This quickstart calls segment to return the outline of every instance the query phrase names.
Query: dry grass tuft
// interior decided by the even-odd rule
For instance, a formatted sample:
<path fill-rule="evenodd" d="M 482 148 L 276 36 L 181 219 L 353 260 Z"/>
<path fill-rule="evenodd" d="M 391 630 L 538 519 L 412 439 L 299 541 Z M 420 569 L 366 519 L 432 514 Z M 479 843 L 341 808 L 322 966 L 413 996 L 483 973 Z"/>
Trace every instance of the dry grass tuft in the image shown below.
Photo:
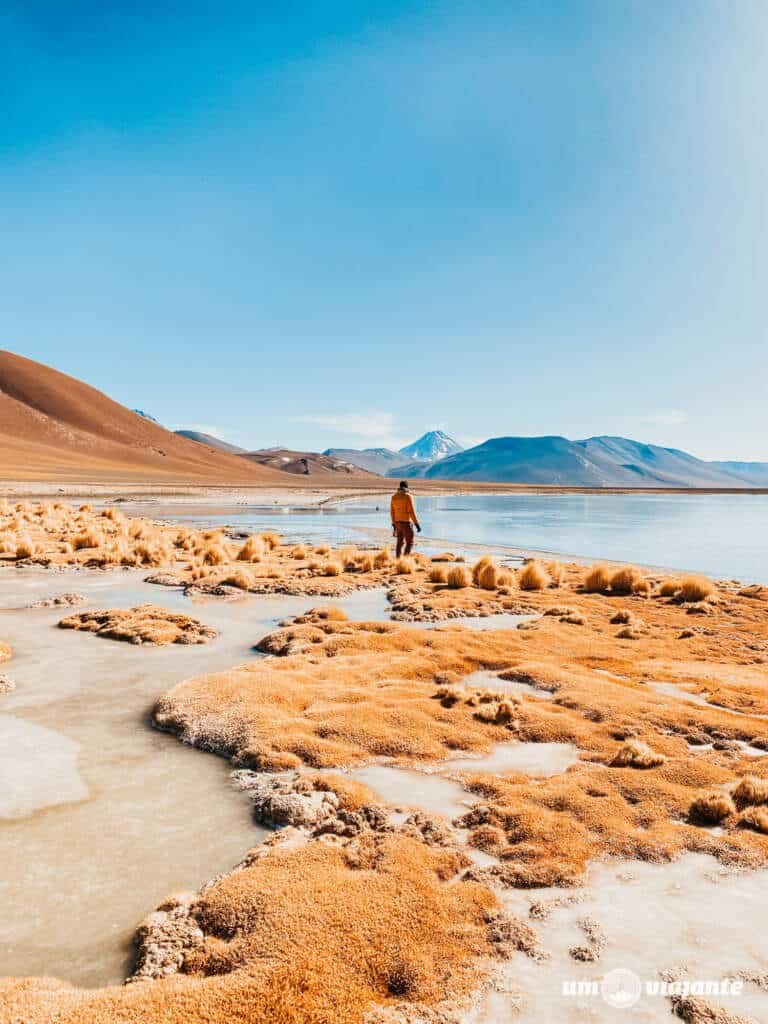
<path fill-rule="evenodd" d="M 259 535 L 260 540 L 263 542 L 264 546 L 271 550 L 277 549 L 281 544 L 281 539 L 279 534 L 273 531 L 266 531 Z"/>
<path fill-rule="evenodd" d="M 551 581 L 550 585 L 556 587 L 562 586 L 565 576 L 565 569 L 559 562 L 551 562 L 546 565 L 546 569 Z"/>
<path fill-rule="evenodd" d="M 386 568 L 392 561 L 392 556 L 390 550 L 385 547 L 380 550 L 374 557 L 374 565 L 376 569 Z"/>
<path fill-rule="evenodd" d="M 590 568 L 584 577 L 582 586 L 584 591 L 588 593 L 604 593 L 608 591 L 611 581 L 611 571 L 606 565 L 598 564 Z"/>
<path fill-rule="evenodd" d="M 321 575 L 328 577 L 336 577 L 342 575 L 342 566 L 336 561 L 330 560 L 322 565 L 320 571 Z"/>
<path fill-rule="evenodd" d="M 461 589 L 470 586 L 472 579 L 470 571 L 464 565 L 457 565 L 450 569 L 447 575 L 447 582 L 449 588 L 456 589 Z"/>
<path fill-rule="evenodd" d="M 680 581 L 680 585 L 676 595 L 678 599 L 684 602 L 697 602 L 706 600 L 714 595 L 716 588 L 712 581 L 702 575 L 694 575 L 683 577 Z"/>
<path fill-rule="evenodd" d="M 477 583 L 483 590 L 494 590 L 498 587 L 499 568 L 494 562 L 490 561 L 482 567 L 478 575 Z"/>
<path fill-rule="evenodd" d="M 202 560 L 204 564 L 211 565 L 219 565 L 227 562 L 230 560 L 226 549 L 223 544 L 211 544 L 202 552 Z"/>
<path fill-rule="evenodd" d="M 302 560 L 307 558 L 307 549 L 302 545 L 298 545 L 292 549 L 290 553 L 290 557 L 297 560 Z"/>
<path fill-rule="evenodd" d="M 412 574 L 415 570 L 415 562 L 410 556 L 404 556 L 397 559 L 395 563 L 394 570 L 395 574 L 400 575 Z"/>
<path fill-rule="evenodd" d="M 24 536 L 20 537 L 15 547 L 15 557 L 18 560 L 34 557 L 38 552 L 38 548 L 29 537 Z"/>
<path fill-rule="evenodd" d="M 362 555 L 359 561 L 359 571 L 363 573 L 368 573 L 373 571 L 375 567 L 374 556 L 370 553 Z"/>
<path fill-rule="evenodd" d="M 736 808 L 731 798 L 726 794 L 719 792 L 712 792 L 701 795 L 692 801 L 689 810 L 689 818 L 693 823 L 702 824 L 717 824 L 735 812 Z"/>
<path fill-rule="evenodd" d="M 658 766 L 666 760 L 665 756 L 653 750 L 646 744 L 636 739 L 629 739 L 617 751 L 610 763 L 611 767 L 631 767 L 644 769 Z"/>
<path fill-rule="evenodd" d="M 662 597 L 674 597 L 679 592 L 681 583 L 680 579 L 676 578 L 667 578 L 661 581 L 658 593 Z"/>
<path fill-rule="evenodd" d="M 754 776 L 745 776 L 737 783 L 732 792 L 733 801 L 739 809 L 752 805 L 768 804 L 768 781 Z"/>
<path fill-rule="evenodd" d="M 518 578 L 518 585 L 521 590 L 528 591 L 536 591 L 545 589 L 549 586 L 550 578 L 543 565 L 537 560 L 531 560 L 521 571 Z"/>
<path fill-rule="evenodd" d="M 480 575 L 487 566 L 493 564 L 493 559 L 487 555 L 482 557 L 476 562 L 472 568 L 472 581 L 475 586 L 480 586 Z"/>
<path fill-rule="evenodd" d="M 440 566 L 435 566 L 429 571 L 428 578 L 429 582 L 435 584 L 445 584 L 447 581 L 448 571 L 444 568 Z"/>
<path fill-rule="evenodd" d="M 644 576 L 636 566 L 623 566 L 613 573 L 610 580 L 610 587 L 612 592 L 618 594 L 629 594 L 649 590 L 649 587 Z"/>
<path fill-rule="evenodd" d="M 74 551 L 85 549 L 98 548 L 104 544 L 104 537 L 99 531 L 92 527 L 87 529 L 75 536 L 72 542 Z"/>
<path fill-rule="evenodd" d="M 762 808 L 758 807 L 748 807 L 739 815 L 738 824 L 742 827 L 746 827 L 768 835 L 768 812 Z"/>
<path fill-rule="evenodd" d="M 254 536 L 249 536 L 245 541 L 236 556 L 237 560 L 246 562 L 257 563 L 261 561 L 265 553 L 265 546 L 261 538 Z"/>

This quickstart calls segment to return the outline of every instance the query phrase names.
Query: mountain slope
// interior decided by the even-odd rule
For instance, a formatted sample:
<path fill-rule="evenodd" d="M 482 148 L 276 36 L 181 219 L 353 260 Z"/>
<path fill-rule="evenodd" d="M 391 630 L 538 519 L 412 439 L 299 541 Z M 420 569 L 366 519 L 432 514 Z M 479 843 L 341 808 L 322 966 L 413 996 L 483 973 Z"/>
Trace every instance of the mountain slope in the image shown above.
<path fill-rule="evenodd" d="M 203 432 L 192 430 L 183 429 L 181 430 L 176 430 L 175 434 L 203 445 L 233 454 L 245 454 L 247 449 L 234 445 L 215 436 Z"/>
<path fill-rule="evenodd" d="M 679 450 L 663 448 L 619 437 L 597 437 L 574 441 L 558 436 L 508 437 L 496 438 L 428 466 L 422 474 L 426 479 L 494 481 L 594 487 L 750 487 L 750 481 Z"/>
<path fill-rule="evenodd" d="M 239 483 L 284 485 L 284 477 L 272 470 L 250 464 L 236 456 L 211 450 L 178 436 L 121 405 L 86 384 L 46 366 L 10 352 L 0 350 L 0 463 L 5 480 L 153 481 Z"/>
<path fill-rule="evenodd" d="M 386 475 L 391 470 L 403 465 L 407 460 L 398 452 L 385 448 L 371 448 L 362 450 L 338 448 L 329 448 L 324 451 L 323 455 L 343 461 L 352 463 L 360 468 L 379 475 Z"/>
<path fill-rule="evenodd" d="M 411 444 L 399 450 L 401 455 L 405 457 L 405 461 L 436 461 L 463 451 L 463 447 L 456 441 L 440 430 L 432 430 L 427 432 Z"/>
<path fill-rule="evenodd" d="M 709 464 L 748 482 L 752 487 L 768 487 L 768 463 L 762 462 L 718 461 Z"/>
<path fill-rule="evenodd" d="M 372 484 L 379 478 L 348 461 L 339 460 L 324 454 L 276 448 L 245 453 L 242 458 L 284 473 L 312 478 L 313 482 L 352 482 L 360 480 L 369 480 Z"/>

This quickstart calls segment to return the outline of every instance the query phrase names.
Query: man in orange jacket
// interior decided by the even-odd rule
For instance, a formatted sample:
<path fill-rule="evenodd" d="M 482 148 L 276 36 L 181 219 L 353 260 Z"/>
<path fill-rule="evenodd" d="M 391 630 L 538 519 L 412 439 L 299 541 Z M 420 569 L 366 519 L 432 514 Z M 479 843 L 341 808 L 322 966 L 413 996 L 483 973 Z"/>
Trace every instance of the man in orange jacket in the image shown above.
<path fill-rule="evenodd" d="M 398 489 L 392 497 L 391 502 L 391 516 L 393 533 L 396 537 L 396 554 L 398 558 L 403 552 L 406 556 L 411 552 L 414 538 L 413 525 L 415 525 L 417 531 L 421 533 L 421 527 L 417 517 L 407 481 L 401 481 Z"/>

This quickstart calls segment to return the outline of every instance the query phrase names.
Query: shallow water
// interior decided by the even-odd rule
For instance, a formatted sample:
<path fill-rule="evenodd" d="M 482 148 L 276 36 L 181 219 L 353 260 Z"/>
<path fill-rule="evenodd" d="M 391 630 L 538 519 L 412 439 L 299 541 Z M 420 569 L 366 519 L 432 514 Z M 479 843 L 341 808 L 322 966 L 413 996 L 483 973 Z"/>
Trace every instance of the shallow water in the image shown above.
<path fill-rule="evenodd" d="M 768 495 L 732 494 L 546 494 L 418 496 L 418 484 L 415 491 L 423 532 L 416 540 L 419 550 L 452 542 L 452 549 L 460 553 L 462 543 L 495 546 L 694 570 L 718 577 L 768 582 L 768 548 L 765 544 L 765 525 L 768 520 Z M 292 540 L 358 542 L 373 528 L 389 532 L 387 498 L 366 498 L 350 500 L 309 511 L 267 511 L 233 506 L 217 515 L 205 515 L 205 521 L 247 529 L 274 529 Z M 190 522 L 201 522 L 201 517 L 176 515 L 173 509 L 157 508 L 152 513 Z"/>
<path fill-rule="evenodd" d="M 531 901 L 562 898 L 569 890 L 556 889 L 507 892 L 499 896 L 510 909 L 533 925 L 552 960 L 539 964 L 522 954 L 515 954 L 506 971 L 510 981 L 523 989 L 524 1008 L 516 1014 L 510 995 L 494 992 L 480 1011 L 468 1018 L 474 1024 L 499 1024 L 503 1022 L 577 1024 L 630 1020 L 644 1023 L 673 1020 L 668 999 L 645 993 L 631 1009 L 612 1006 L 598 995 L 563 995 L 563 982 L 601 980 L 610 970 L 631 970 L 643 981 L 656 981 L 658 971 L 685 966 L 689 980 L 717 980 L 743 970 L 764 972 L 768 963 L 768 932 L 757 924 L 755 911 L 764 905 L 768 871 L 734 873 L 724 870 L 713 858 L 689 853 L 672 864 L 656 865 L 637 861 L 594 865 L 590 872 L 584 901 L 553 910 L 544 922 L 529 918 Z M 753 984 L 745 984 L 742 995 L 709 996 L 714 1003 L 756 1021 L 768 1020 L 768 995 Z M 579 922 L 587 916 L 597 922 L 607 941 L 598 963 L 579 963 L 568 954 L 571 947 L 588 944 Z"/>
<path fill-rule="evenodd" d="M 509 693 L 549 700 L 553 699 L 554 694 L 547 690 L 537 687 L 525 682 L 500 678 L 495 672 L 482 670 L 470 674 L 462 679 L 462 685 L 475 689 L 486 689 L 496 692 Z"/>
<path fill-rule="evenodd" d="M 308 598 L 250 598 L 193 604 L 174 589 L 145 585 L 136 573 L 49 573 L 9 570 L 0 574 L 0 604 L 17 608 L 43 596 L 75 590 L 90 597 L 83 609 L 151 602 L 195 614 L 222 634 L 207 646 L 137 646 L 57 628 L 56 624 L 70 609 L 0 610 L 0 636 L 13 646 L 13 659 L 4 667 L 18 687 L 0 698 L 0 974 L 53 975 L 87 986 L 121 982 L 129 965 L 132 934 L 142 918 L 173 891 L 193 889 L 235 864 L 267 833 L 253 823 L 249 799 L 231 787 L 226 760 L 195 750 L 150 727 L 147 716 L 157 697 L 182 679 L 206 671 L 227 668 L 253 657 L 252 645 L 280 619 L 317 603 Z"/>
<path fill-rule="evenodd" d="M 421 810 L 451 819 L 464 812 L 477 798 L 463 787 L 455 777 L 461 774 L 498 773 L 521 773 L 533 776 L 543 777 L 561 773 L 577 761 L 578 750 L 570 744 L 514 742 L 495 744 L 489 754 L 476 757 L 465 756 L 437 762 L 422 770 L 382 764 L 367 765 L 351 771 L 351 775 L 371 788 L 382 801 L 401 807 Z"/>
<path fill-rule="evenodd" d="M 720 711 L 724 713 L 741 717 L 748 717 L 766 719 L 768 715 L 751 712 L 744 712 L 717 704 L 708 700 L 706 694 L 688 691 L 675 683 L 655 682 L 646 682 L 646 684 L 662 695 L 676 697 L 686 702 Z"/>

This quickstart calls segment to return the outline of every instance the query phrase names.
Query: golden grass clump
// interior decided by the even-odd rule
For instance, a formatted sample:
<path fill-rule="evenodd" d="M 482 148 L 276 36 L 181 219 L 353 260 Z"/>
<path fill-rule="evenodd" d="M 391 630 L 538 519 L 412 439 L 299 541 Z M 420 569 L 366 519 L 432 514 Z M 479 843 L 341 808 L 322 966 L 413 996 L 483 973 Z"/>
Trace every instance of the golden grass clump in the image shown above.
<path fill-rule="evenodd" d="M 489 561 L 486 565 L 483 566 L 478 574 L 477 583 L 483 590 L 494 590 L 497 588 L 500 571 L 498 566 L 493 561 Z"/>
<path fill-rule="evenodd" d="M 101 517 L 116 522 L 122 518 L 122 514 L 118 510 L 113 507 L 106 507 L 100 514 Z"/>
<path fill-rule="evenodd" d="M 528 591 L 542 590 L 549 586 L 550 578 L 544 567 L 539 561 L 535 559 L 527 563 L 520 573 L 518 580 L 518 585 L 521 590 Z"/>
<path fill-rule="evenodd" d="M 390 550 L 385 547 L 380 550 L 374 557 L 374 565 L 376 569 L 386 568 L 392 561 L 392 556 Z"/>
<path fill-rule="evenodd" d="M 330 554 L 330 547 L 324 544 L 314 547 L 314 553 L 320 556 L 324 556 Z"/>
<path fill-rule="evenodd" d="M 610 588 L 613 593 L 625 595 L 638 592 L 638 589 L 642 589 L 647 582 L 639 569 L 633 566 L 623 566 L 614 572 L 610 579 Z"/>
<path fill-rule="evenodd" d="M 479 586 L 480 575 L 487 565 L 493 564 L 493 559 L 487 555 L 480 558 L 472 567 L 472 581 L 475 586 Z"/>
<path fill-rule="evenodd" d="M 674 597 L 680 589 L 680 579 L 676 578 L 667 578 L 661 581 L 658 593 L 663 597 Z"/>
<path fill-rule="evenodd" d="M 415 562 L 410 556 L 402 556 L 395 561 L 394 572 L 398 575 L 406 575 L 414 572 L 415 568 Z"/>
<path fill-rule="evenodd" d="M 556 587 L 562 586 L 565 576 L 565 569 L 559 562 L 551 562 L 546 564 L 546 569 L 551 581 L 550 585 Z"/>
<path fill-rule="evenodd" d="M 611 573 L 609 567 L 599 564 L 591 567 L 584 577 L 582 586 L 585 592 L 590 593 L 603 593 L 608 590 L 611 582 Z"/>
<path fill-rule="evenodd" d="M 742 827 L 746 827 L 768 835 L 768 813 L 765 809 L 758 807 L 749 807 L 743 811 L 739 817 L 738 824 Z"/>
<path fill-rule="evenodd" d="M 213 565 L 219 565 L 229 561 L 228 553 L 223 544 L 211 544 L 205 548 L 202 554 L 202 559 L 204 564 Z"/>
<path fill-rule="evenodd" d="M 253 580 L 246 569 L 242 567 L 237 567 L 224 578 L 221 582 L 227 585 L 236 587 L 243 590 L 248 590 L 253 583 Z"/>
<path fill-rule="evenodd" d="M 297 560 L 303 560 L 307 558 L 307 549 L 302 545 L 297 545 L 291 550 L 290 555 L 291 558 Z"/>
<path fill-rule="evenodd" d="M 450 569 L 447 575 L 447 583 L 449 588 L 454 589 L 462 589 L 470 586 L 472 579 L 471 573 L 466 566 L 460 565 L 456 565 Z"/>
<path fill-rule="evenodd" d="M 374 561 L 374 556 L 371 554 L 365 554 L 360 558 L 359 565 L 359 571 L 363 573 L 368 573 L 374 570 L 375 566 Z"/>
<path fill-rule="evenodd" d="M 702 795 L 693 800 L 689 809 L 689 817 L 692 822 L 703 824 L 717 824 L 735 812 L 736 809 L 732 799 L 726 794 L 721 792 L 710 792 Z"/>
<path fill-rule="evenodd" d="M 335 577 L 342 574 L 342 567 L 337 561 L 331 560 L 321 565 L 321 575 L 328 577 Z"/>
<path fill-rule="evenodd" d="M 512 588 L 515 584 L 515 577 L 514 573 L 507 570 L 501 570 L 498 575 L 497 583 L 500 588 Z"/>
<path fill-rule="evenodd" d="M 610 763 L 612 767 L 631 767 L 644 769 L 658 766 L 666 760 L 664 755 L 657 752 L 641 741 L 629 738 L 617 751 Z"/>
<path fill-rule="evenodd" d="M 97 548 L 103 545 L 104 541 L 103 535 L 94 527 L 90 527 L 74 537 L 72 543 L 75 551 L 84 549 Z"/>
<path fill-rule="evenodd" d="M 84 513 L 91 513 L 93 510 L 92 504 L 86 503 L 79 506 L 79 512 Z M 19 506 L 17 506 L 18 511 Z"/>
<path fill-rule="evenodd" d="M 236 556 L 236 560 L 255 563 L 261 561 L 265 551 L 265 547 L 261 538 L 254 536 L 249 536 L 245 541 Z"/>
<path fill-rule="evenodd" d="M 697 602 L 706 600 L 714 595 L 716 589 L 714 584 L 706 577 L 702 575 L 692 575 L 684 577 L 680 580 L 680 585 L 676 595 L 678 599 L 684 602 Z"/>
<path fill-rule="evenodd" d="M 279 534 L 273 531 L 264 531 L 259 536 L 264 545 L 271 551 L 281 546 L 281 539 Z"/>
<path fill-rule="evenodd" d="M 745 776 L 737 783 L 732 792 L 733 801 L 739 809 L 752 805 L 759 805 L 768 804 L 768 781 L 754 776 Z"/>
<path fill-rule="evenodd" d="M 19 560 L 33 557 L 38 551 L 37 545 L 27 536 L 21 536 L 15 547 L 15 557 Z"/>
<path fill-rule="evenodd" d="M 435 584 L 446 584 L 448 573 L 446 569 L 440 566 L 435 566 L 429 571 L 428 578 L 429 582 Z"/>

